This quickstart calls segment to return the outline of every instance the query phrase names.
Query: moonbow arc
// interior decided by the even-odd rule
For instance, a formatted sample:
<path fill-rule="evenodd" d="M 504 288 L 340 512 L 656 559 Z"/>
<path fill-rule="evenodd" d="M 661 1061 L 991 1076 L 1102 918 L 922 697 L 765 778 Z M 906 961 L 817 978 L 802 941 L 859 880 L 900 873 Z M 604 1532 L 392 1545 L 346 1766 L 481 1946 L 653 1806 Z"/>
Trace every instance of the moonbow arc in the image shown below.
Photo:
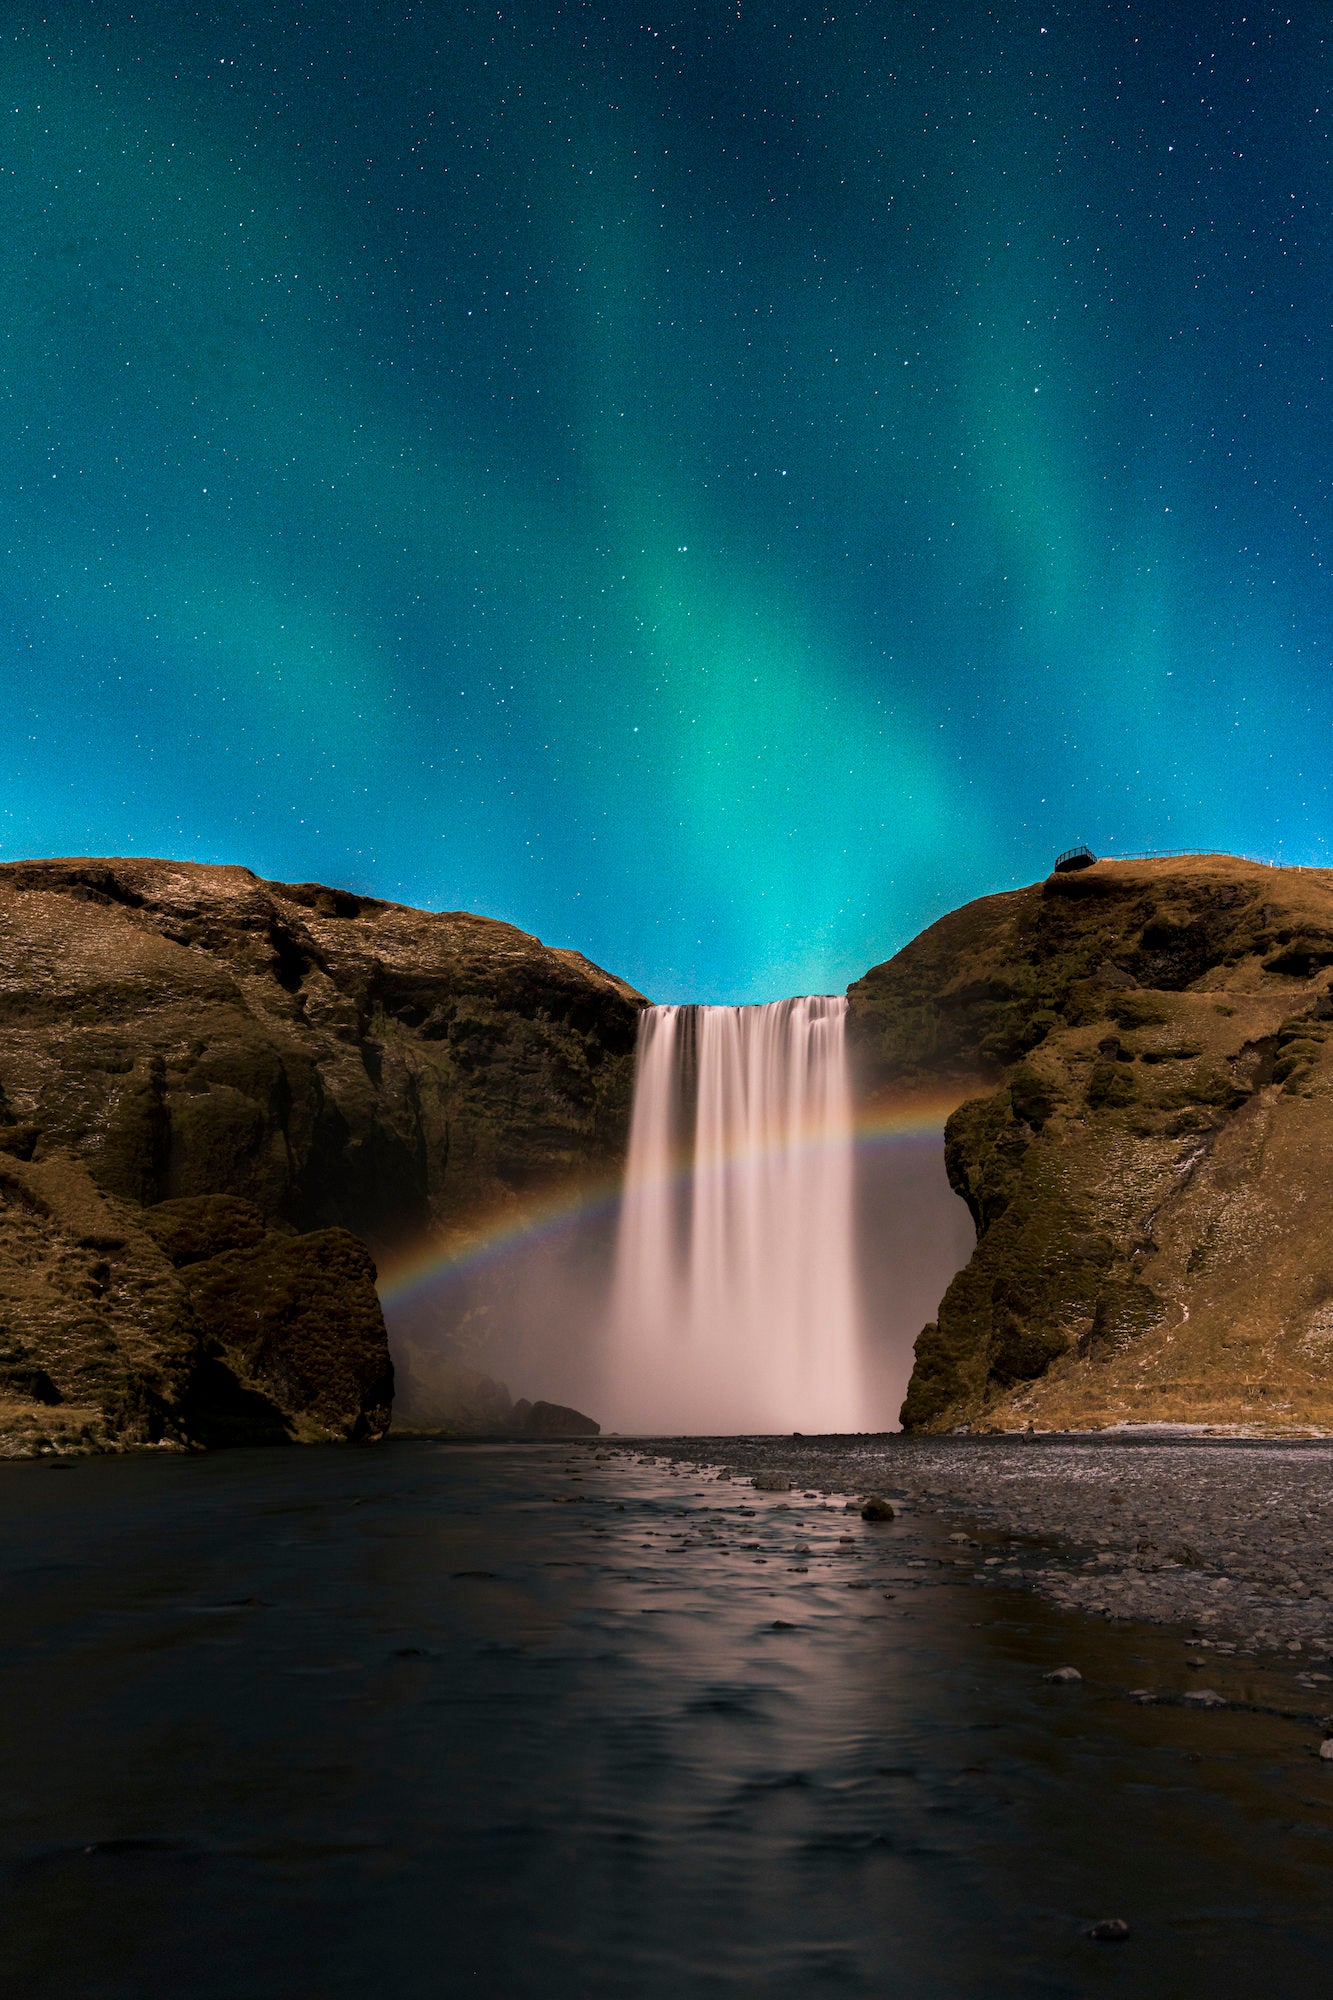
<path fill-rule="evenodd" d="M 623 1198 L 624 1181 L 620 1174 L 560 1183 L 524 1201 L 516 1198 L 452 1231 L 436 1232 L 381 1262 L 379 1294 L 386 1308 L 397 1308 L 462 1282 L 470 1276 L 613 1213 Z M 882 1100 L 854 1111 L 853 1142 L 858 1149 L 893 1149 L 935 1138 L 960 1099 L 957 1089 Z M 692 1158 L 677 1154 L 668 1171 L 681 1182 L 687 1181 L 693 1170 Z"/>

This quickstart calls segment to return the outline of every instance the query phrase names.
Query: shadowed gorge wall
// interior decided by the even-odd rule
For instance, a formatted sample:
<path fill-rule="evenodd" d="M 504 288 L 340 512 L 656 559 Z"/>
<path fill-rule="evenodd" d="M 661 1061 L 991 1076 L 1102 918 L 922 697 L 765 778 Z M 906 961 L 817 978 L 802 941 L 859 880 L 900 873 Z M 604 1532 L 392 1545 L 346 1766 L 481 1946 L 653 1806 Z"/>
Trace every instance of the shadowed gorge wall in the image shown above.
<path fill-rule="evenodd" d="M 856 1241 L 863 1308 L 866 1429 L 878 1431 L 896 1428 L 912 1371 L 915 1340 L 923 1324 L 933 1316 L 951 1280 L 971 1256 L 977 1239 L 972 1217 L 946 1178 L 942 1121 L 938 1129 L 895 1136 L 887 1143 L 870 1136 L 858 1143 L 856 1163 Z"/>
<path fill-rule="evenodd" d="M 370 1435 L 388 1423 L 388 1354 L 366 1244 L 377 1254 L 426 1229 L 443 1231 L 551 1180 L 618 1159 L 623 1146 L 639 995 L 572 952 L 551 950 L 510 926 L 463 914 L 416 911 L 318 886 L 263 883 L 247 870 L 150 861 L 69 860 L 0 867 L 0 1287 L 7 1299 L 0 1384 L 10 1449 L 25 1449 L 40 1435 L 101 1445 L 167 1436 Z"/>
<path fill-rule="evenodd" d="M 1330 1055 L 1333 875 L 1202 856 L 1147 862 L 1108 862 L 956 910 L 849 989 L 850 1029 L 869 1079 L 879 1089 L 976 1080 L 945 1131 L 948 1175 L 974 1215 L 980 1241 L 920 1336 L 903 1421 L 914 1428 L 1058 1428 L 1152 1419 L 1294 1428 L 1332 1423 L 1333 1061 Z"/>

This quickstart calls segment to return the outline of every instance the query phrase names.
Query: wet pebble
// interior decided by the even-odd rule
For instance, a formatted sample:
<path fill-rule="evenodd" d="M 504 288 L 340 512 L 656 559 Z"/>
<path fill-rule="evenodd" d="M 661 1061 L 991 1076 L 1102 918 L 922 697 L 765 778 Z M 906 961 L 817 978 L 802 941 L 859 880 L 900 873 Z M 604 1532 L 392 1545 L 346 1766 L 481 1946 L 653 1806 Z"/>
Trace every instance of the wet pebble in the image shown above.
<path fill-rule="evenodd" d="M 1040 1546 L 1042 1565 L 1005 1579 L 1042 1593 L 1060 1609 L 1223 1634 L 1260 1653 L 1286 1649 L 1326 1668 L 1333 1646 L 1333 1441 L 1098 1438 L 980 1438 L 708 1440 L 708 1458 L 738 1475 L 769 1473 L 827 1495 L 848 1512 L 864 1512 L 869 1502 L 844 1498 L 849 1493 L 904 1492 L 910 1510 L 952 1518 L 960 1534 L 979 1524 L 984 1536 Z M 682 1438 L 663 1453 L 697 1464 L 702 1443 Z M 987 1581 L 1000 1562 L 986 1558 Z"/>

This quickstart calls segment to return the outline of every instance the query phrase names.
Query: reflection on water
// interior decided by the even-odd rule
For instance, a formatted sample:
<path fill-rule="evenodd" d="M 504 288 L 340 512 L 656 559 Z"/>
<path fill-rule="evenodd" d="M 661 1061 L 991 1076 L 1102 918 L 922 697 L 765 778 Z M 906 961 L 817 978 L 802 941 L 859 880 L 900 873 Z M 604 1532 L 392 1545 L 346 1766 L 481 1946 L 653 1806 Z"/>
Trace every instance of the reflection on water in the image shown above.
<path fill-rule="evenodd" d="M 1317 1992 L 1333 1931 L 1327 1896 L 1332 1775 L 1311 1753 L 1311 1726 L 1254 1711 L 1135 1707 L 1129 1688 L 1182 1682 L 1178 1643 L 1158 1632 L 1080 1623 L 1015 1593 L 971 1588 L 930 1522 L 874 1527 L 808 1500 L 554 1447 L 452 1447 L 402 1442 L 362 1453 L 312 1450 L 0 1468 L 6 1615 L 0 1652 L 0 1773 L 5 1903 L 0 1959 L 6 1989 L 36 1996 L 451 1996 L 743 1996 L 1244 1995 Z M 1088 1942 L 1088 1924 L 1118 1914 L 1133 1926 L 1123 1946 Z M 1087 1678 L 1072 1689 L 1045 1684 L 1042 1670 L 1069 1659 Z"/>

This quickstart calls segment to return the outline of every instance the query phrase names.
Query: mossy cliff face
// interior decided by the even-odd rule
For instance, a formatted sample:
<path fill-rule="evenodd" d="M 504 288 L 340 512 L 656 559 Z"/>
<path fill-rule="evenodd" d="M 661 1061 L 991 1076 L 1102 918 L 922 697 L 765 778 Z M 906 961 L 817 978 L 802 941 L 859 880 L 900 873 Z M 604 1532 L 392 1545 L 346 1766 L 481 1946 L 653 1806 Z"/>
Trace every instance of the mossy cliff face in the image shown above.
<path fill-rule="evenodd" d="M 392 1381 L 370 1257 L 426 1230 L 447 1228 L 555 1178 L 615 1161 L 624 1144 L 640 996 L 575 953 L 548 949 L 513 927 L 462 913 L 428 913 L 317 886 L 264 883 L 246 870 L 143 860 L 22 862 L 0 867 L 0 1451 L 189 1438 L 373 1435 L 387 1424 Z"/>
<path fill-rule="evenodd" d="M 1223 856 L 1136 863 L 1106 862 L 955 911 L 850 989 L 852 1032 L 870 1087 L 886 1091 L 951 1089 L 965 1099 L 946 1125 L 946 1167 L 978 1226 L 978 1248 L 920 1337 L 902 1421 L 913 1429 L 1081 1428 L 1125 1421 L 1184 1421 L 1278 1430 L 1333 1427 L 1333 873 L 1274 869 Z"/>

